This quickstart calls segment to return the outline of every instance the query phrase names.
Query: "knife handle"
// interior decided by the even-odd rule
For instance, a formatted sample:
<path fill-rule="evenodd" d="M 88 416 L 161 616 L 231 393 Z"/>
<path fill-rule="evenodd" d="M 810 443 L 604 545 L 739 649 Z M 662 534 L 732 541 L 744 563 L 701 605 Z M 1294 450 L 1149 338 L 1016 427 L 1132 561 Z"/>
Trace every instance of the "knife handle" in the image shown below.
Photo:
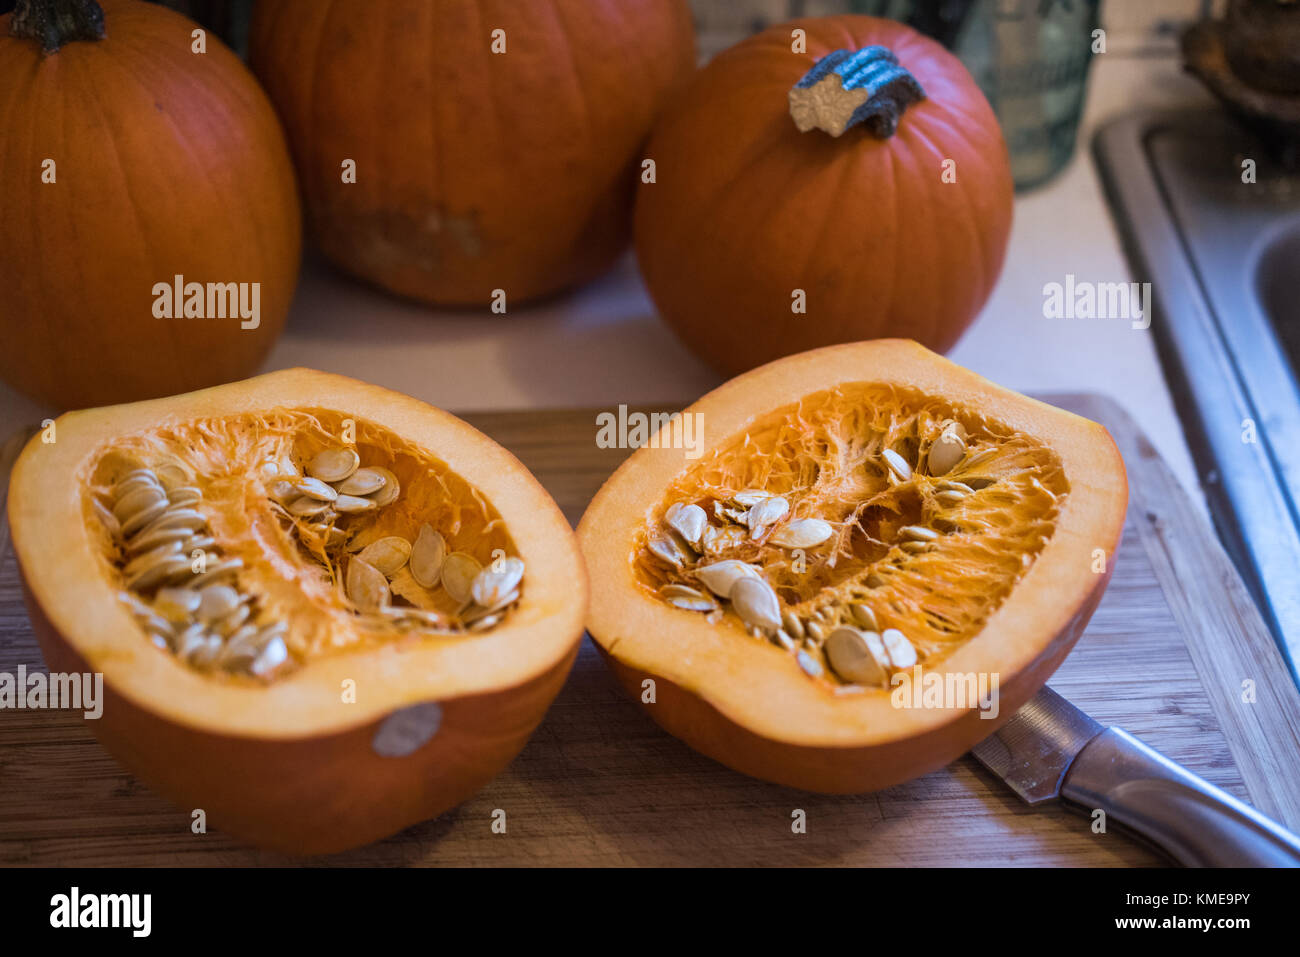
<path fill-rule="evenodd" d="M 1300 838 L 1224 791 L 1203 780 L 1119 728 L 1111 727 L 1099 734 L 1083 748 L 1072 763 L 1061 788 L 1061 797 L 1085 808 L 1105 810 L 1107 818 L 1149 840 L 1178 863 L 1190 867 L 1300 867 Z"/>

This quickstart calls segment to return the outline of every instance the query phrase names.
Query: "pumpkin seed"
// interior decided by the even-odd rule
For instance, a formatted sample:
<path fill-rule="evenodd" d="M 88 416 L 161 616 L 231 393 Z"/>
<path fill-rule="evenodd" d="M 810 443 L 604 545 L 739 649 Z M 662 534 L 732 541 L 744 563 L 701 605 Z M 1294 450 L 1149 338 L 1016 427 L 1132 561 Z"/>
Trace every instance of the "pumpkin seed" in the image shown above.
<path fill-rule="evenodd" d="M 524 562 L 516 557 L 509 557 L 484 569 L 475 576 L 470 587 L 470 595 L 476 604 L 483 607 L 493 607 L 499 603 L 503 597 L 515 591 L 521 583 L 525 568 Z"/>
<path fill-rule="evenodd" d="M 179 622 L 188 620 L 199 608 L 201 597 L 200 593 L 192 589 L 182 588 L 161 588 L 154 598 L 154 609 L 169 620 Z"/>
<path fill-rule="evenodd" d="M 315 517 L 331 510 L 330 501 L 304 495 L 293 500 L 288 504 L 287 509 L 290 514 L 299 517 Z"/>
<path fill-rule="evenodd" d="M 960 504 L 966 498 L 966 494 L 955 490 L 944 490 L 935 494 L 935 500 L 939 503 L 945 506 L 950 507 Z"/>
<path fill-rule="evenodd" d="M 904 551 L 910 554 L 920 554 L 929 551 L 933 548 L 933 543 L 913 540 L 909 540 L 901 543 L 899 547 Z"/>
<path fill-rule="evenodd" d="M 790 609 L 783 609 L 782 614 L 782 622 L 783 630 L 796 639 L 801 639 L 805 636 L 804 627 L 802 621 Z"/>
<path fill-rule="evenodd" d="M 487 630 L 493 627 L 500 622 L 501 617 L 497 615 L 489 615 L 472 622 L 469 626 L 469 630 L 473 632 L 479 632 Z"/>
<path fill-rule="evenodd" d="M 442 585 L 447 594 L 462 605 L 471 599 L 472 583 L 482 569 L 480 563 L 472 556 L 463 552 L 454 552 L 447 556 L 442 568 Z"/>
<path fill-rule="evenodd" d="M 809 620 L 806 625 L 806 634 L 819 644 L 823 642 L 825 638 L 825 632 L 823 626 L 814 620 Z"/>
<path fill-rule="evenodd" d="M 198 531 L 206 525 L 206 517 L 196 509 L 180 506 L 175 506 L 167 509 L 164 513 L 140 530 L 137 534 L 140 538 L 163 530 L 181 528 L 190 533 Z M 134 547 L 138 539 L 131 537 L 128 541 L 128 547 Z"/>
<path fill-rule="evenodd" d="M 95 498 L 92 503 L 94 509 L 99 519 L 114 540 L 118 540 L 122 539 L 121 525 L 113 515 L 112 511 L 100 501 Z"/>
<path fill-rule="evenodd" d="M 368 545 L 360 551 L 357 557 L 365 561 L 389 578 L 405 565 L 412 555 L 413 545 L 401 536 L 386 536 Z M 436 584 L 436 577 L 432 584 Z M 426 525 L 421 528 L 430 528 Z"/>
<path fill-rule="evenodd" d="M 371 500 L 380 508 L 386 507 L 398 498 L 400 491 L 400 487 L 397 477 L 388 469 L 372 465 L 369 470 L 374 472 L 383 477 L 384 483 L 378 490 L 370 495 Z"/>
<path fill-rule="evenodd" d="M 759 538 L 768 527 L 782 520 L 788 515 L 790 508 L 788 501 L 782 496 L 773 496 L 758 503 L 749 510 L 747 517 L 747 523 L 751 531 L 751 538 Z"/>
<path fill-rule="evenodd" d="M 346 494 L 339 494 L 333 505 L 334 509 L 343 514 L 356 514 L 378 509 L 378 505 L 372 500 L 368 498 Z"/>
<path fill-rule="evenodd" d="M 965 454 L 966 446 L 963 435 L 956 430 L 961 427 L 955 423 L 956 428 L 945 428 L 931 446 L 928 455 L 929 474 L 937 476 L 946 474 L 954 468 Z"/>
<path fill-rule="evenodd" d="M 739 492 L 732 496 L 732 501 L 746 508 L 749 508 L 771 497 L 773 494 L 761 489 L 747 489 Z"/>
<path fill-rule="evenodd" d="M 736 560 L 721 560 L 694 570 L 695 577 L 719 598 L 729 598 L 735 583 L 745 577 L 762 579 L 761 573 L 755 566 Z"/>
<path fill-rule="evenodd" d="M 244 565 L 243 560 L 237 557 L 207 563 L 204 572 L 195 576 L 190 584 L 192 587 L 201 589 L 208 585 L 237 572 L 242 569 Z M 185 571 L 189 570 L 188 559 Z"/>
<path fill-rule="evenodd" d="M 648 539 L 647 546 L 651 553 L 667 563 L 679 568 L 692 557 L 685 551 L 678 539 L 669 533 L 657 532 Z"/>
<path fill-rule="evenodd" d="M 230 612 L 210 624 L 211 629 L 215 632 L 224 636 L 231 636 L 242 628 L 248 620 L 252 611 L 247 603 L 239 603 Z"/>
<path fill-rule="evenodd" d="M 774 591 L 768 583 L 760 577 L 749 577 L 745 576 L 735 582 L 729 596 L 735 611 L 745 623 L 766 631 L 772 631 L 781 627 L 781 611 L 779 601 Z"/>
<path fill-rule="evenodd" d="M 187 485 L 191 481 L 192 475 L 180 466 L 175 464 L 166 464 L 159 467 L 155 470 L 156 478 L 167 491 Z"/>
<path fill-rule="evenodd" d="M 288 658 L 288 649 L 283 637 L 279 634 L 272 634 L 250 667 L 251 674 L 263 678 L 268 677 L 276 671 Z"/>
<path fill-rule="evenodd" d="M 791 520 L 773 532 L 768 538 L 768 542 L 785 548 L 810 548 L 821 544 L 831 537 L 833 529 L 829 523 L 817 518 Z"/>
<path fill-rule="evenodd" d="M 861 603 L 852 603 L 849 607 L 850 614 L 857 623 L 867 630 L 875 632 L 879 632 L 879 626 L 875 613 L 868 605 Z"/>
<path fill-rule="evenodd" d="M 903 457 L 893 450 L 888 448 L 881 451 L 881 455 L 889 471 L 900 481 L 908 481 L 912 475 L 912 471 L 909 465 Z"/>
<path fill-rule="evenodd" d="M 128 490 L 125 494 L 118 498 L 112 510 L 115 518 L 124 525 L 142 510 L 151 509 L 160 504 L 165 507 L 167 503 L 167 495 L 157 483 L 140 484 Z"/>
<path fill-rule="evenodd" d="M 659 596 L 670 604 L 686 610 L 708 612 L 718 607 L 717 602 L 710 597 L 696 590 L 684 585 L 676 584 L 670 584 L 662 587 L 658 592 Z"/>
<path fill-rule="evenodd" d="M 211 622 L 221 618 L 230 613 L 240 602 L 240 597 L 238 593 L 233 587 L 223 584 L 208 585 L 199 592 L 200 601 L 195 613 L 201 622 Z"/>
<path fill-rule="evenodd" d="M 167 510 L 168 504 L 165 498 L 141 509 L 123 522 L 121 526 L 121 533 L 128 538 L 141 530 L 160 516 Z"/>
<path fill-rule="evenodd" d="M 335 502 L 339 494 L 333 487 L 318 479 L 310 477 L 301 477 L 293 479 L 291 483 L 300 496 L 306 497 L 327 503 Z"/>
<path fill-rule="evenodd" d="M 195 551 L 206 551 L 215 546 L 215 540 L 211 535 L 203 534 L 191 534 L 181 542 L 181 550 L 192 557 Z"/>
<path fill-rule="evenodd" d="M 917 664 L 917 655 L 914 647 L 899 629 L 887 629 L 879 635 L 882 642 L 890 663 L 895 670 L 905 670 Z"/>
<path fill-rule="evenodd" d="M 975 490 L 963 482 L 949 480 L 945 480 L 940 482 L 936 483 L 936 487 L 946 491 L 952 491 L 964 494 L 970 494 Z"/>
<path fill-rule="evenodd" d="M 820 677 L 823 673 L 823 669 L 820 663 L 810 654 L 806 651 L 800 650 L 796 656 L 797 661 L 801 669 L 812 678 Z"/>
<path fill-rule="evenodd" d="M 359 455 L 354 449 L 346 447 L 323 449 L 315 455 L 307 467 L 308 475 L 324 483 L 336 483 L 346 480 L 356 472 L 360 461 Z"/>
<path fill-rule="evenodd" d="M 349 599 L 362 611 L 369 612 L 389 604 L 391 597 L 388 582 L 385 576 L 374 567 L 356 555 L 349 560 L 346 576 L 346 592 Z"/>
<path fill-rule="evenodd" d="M 164 544 L 150 551 L 142 553 L 128 561 L 123 570 L 123 574 L 128 578 L 134 578 L 142 571 L 155 565 L 167 558 L 181 551 L 181 542 L 173 541 Z"/>
<path fill-rule="evenodd" d="M 939 536 L 934 530 L 923 526 L 912 525 L 903 527 L 899 530 L 899 534 L 906 539 L 919 542 L 932 542 L 937 540 Z"/>
<path fill-rule="evenodd" d="M 189 659 L 196 649 L 204 644 L 206 632 L 203 625 L 195 623 L 189 626 L 177 635 L 175 643 L 175 652 L 181 659 Z"/>
<path fill-rule="evenodd" d="M 721 555 L 745 543 L 746 537 L 744 530 L 735 526 L 730 526 L 720 529 L 716 529 L 711 526 L 706 528 L 702 537 L 702 547 L 705 554 L 711 556 Z"/>
<path fill-rule="evenodd" d="M 698 546 L 704 531 L 708 524 L 707 514 L 697 505 L 676 503 L 665 513 L 665 519 L 668 525 L 674 530 L 689 544 L 693 546 Z"/>
<path fill-rule="evenodd" d="M 201 501 L 201 491 L 197 488 L 190 486 L 182 486 L 171 490 L 168 494 L 168 500 L 171 505 L 176 506 L 189 506 L 197 504 Z"/>
<path fill-rule="evenodd" d="M 824 648 L 830 667 L 838 676 L 846 681 L 879 686 L 887 682 L 889 657 L 879 634 L 873 631 L 864 631 L 848 626 L 842 626 L 828 636 Z"/>
<path fill-rule="evenodd" d="M 148 591 L 190 570 L 190 559 L 183 555 L 172 555 L 155 560 L 152 564 L 143 568 L 125 582 L 128 588 L 139 592 Z"/>
<path fill-rule="evenodd" d="M 797 646 L 795 642 L 783 629 L 779 629 L 773 634 L 772 638 L 773 642 L 779 645 L 788 651 L 794 651 Z"/>
<path fill-rule="evenodd" d="M 461 621 L 467 624 L 503 610 L 518 601 L 520 594 L 520 590 L 516 589 L 500 597 L 492 606 L 473 606 L 460 616 Z"/>
<path fill-rule="evenodd" d="M 410 551 L 410 571 L 416 582 L 426 588 L 432 588 L 437 585 L 443 570 L 447 549 L 445 538 L 428 524 L 423 524 Z"/>
<path fill-rule="evenodd" d="M 368 467 L 358 470 L 338 486 L 338 491 L 342 494 L 358 496 L 367 496 L 379 491 L 385 487 L 387 480 L 383 471 L 372 467 Z"/>

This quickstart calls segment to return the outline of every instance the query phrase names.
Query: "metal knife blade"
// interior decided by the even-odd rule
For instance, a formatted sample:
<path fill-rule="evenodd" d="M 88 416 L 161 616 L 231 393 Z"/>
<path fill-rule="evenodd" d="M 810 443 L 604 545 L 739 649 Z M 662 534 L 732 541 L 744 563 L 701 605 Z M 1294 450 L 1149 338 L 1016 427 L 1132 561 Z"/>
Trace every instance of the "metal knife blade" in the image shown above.
<path fill-rule="evenodd" d="M 1059 798 L 1062 781 L 1073 760 L 1087 743 L 1105 728 L 1046 685 L 1013 715 L 1001 729 L 974 747 L 971 752 L 986 768 L 999 777 L 1028 803 L 1033 804 Z"/>

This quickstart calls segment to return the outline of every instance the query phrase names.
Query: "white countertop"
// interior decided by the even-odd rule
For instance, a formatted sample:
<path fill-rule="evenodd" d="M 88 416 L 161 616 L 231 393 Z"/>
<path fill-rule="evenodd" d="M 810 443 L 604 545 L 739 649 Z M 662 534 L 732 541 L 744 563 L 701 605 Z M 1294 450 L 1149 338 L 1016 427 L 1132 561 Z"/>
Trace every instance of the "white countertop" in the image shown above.
<path fill-rule="evenodd" d="M 513 309 L 507 316 L 445 312 L 397 301 L 335 274 L 313 257 L 306 263 L 288 329 L 272 353 L 266 370 L 302 364 L 379 383 L 454 411 L 689 402 L 721 380 L 691 355 L 656 317 L 629 254 L 606 276 L 579 292 L 537 307 Z M 1088 106 L 1075 157 L 1067 169 L 1047 186 L 1017 198 L 1014 227 L 1003 276 L 983 313 L 950 358 L 1018 391 L 1095 391 L 1109 394 L 1132 414 L 1197 501 L 1201 501 L 1193 470 L 1155 353 L 1151 330 L 1137 331 L 1123 320 L 1051 320 L 1043 318 L 1043 284 L 1064 281 L 1067 274 L 1103 283 L 1132 280 L 1088 150 L 1093 130 L 1106 119 L 1140 107 L 1184 104 L 1206 99 L 1196 83 L 1182 74 L 1173 55 L 1108 54 L 1097 57 Z M 50 413 L 0 385 L 0 419 L 7 434 L 23 424 L 38 422 Z"/>

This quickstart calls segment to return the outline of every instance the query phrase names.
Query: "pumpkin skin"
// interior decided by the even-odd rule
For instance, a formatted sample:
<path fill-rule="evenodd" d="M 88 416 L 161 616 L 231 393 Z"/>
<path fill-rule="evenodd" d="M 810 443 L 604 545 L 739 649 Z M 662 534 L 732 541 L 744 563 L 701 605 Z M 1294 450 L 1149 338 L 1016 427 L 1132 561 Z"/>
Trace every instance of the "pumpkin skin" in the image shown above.
<path fill-rule="evenodd" d="M 827 347 L 777 361 L 733 379 L 684 410 L 684 415 L 700 414 L 710 437 L 693 460 L 685 448 L 641 448 L 626 460 L 595 496 L 577 528 L 593 589 L 587 629 L 618 680 L 660 726 L 696 750 L 737 771 L 775 783 L 823 793 L 855 793 L 882 789 L 943 767 L 995 731 L 1048 680 L 1081 635 L 1112 574 L 1128 499 L 1123 462 L 1109 434 L 1096 423 L 1003 389 L 907 340 L 881 340 Z M 977 707 L 894 708 L 888 687 L 842 697 L 800 672 L 792 655 L 768 642 L 749 639 L 731 618 L 712 626 L 701 613 L 669 607 L 638 579 L 633 563 L 639 532 L 675 478 L 695 462 L 708 462 L 732 438 L 749 435 L 764 414 L 834 387 L 866 382 L 881 383 L 951 400 L 1034 438 L 1059 455 L 1071 487 L 1049 540 L 1011 592 L 971 637 L 927 670 L 999 675 L 997 716 L 985 719 Z M 1106 555 L 1104 572 L 1092 569 L 1096 548 Z M 646 702 L 647 681 L 653 681 L 655 701 Z"/>
<path fill-rule="evenodd" d="M 300 207 L 289 154 L 274 111 L 246 66 L 211 33 L 205 55 L 190 53 L 194 23 L 170 10 L 138 0 L 101 0 L 107 34 L 102 40 L 70 42 L 46 56 L 36 41 L 9 35 L 13 14 L 0 18 L 0 131 L 0 242 L 7 250 L 0 262 L 0 317 L 6 345 L 0 352 L 0 377 L 19 391 L 65 409 L 176 393 L 248 376 L 262 363 L 284 325 L 296 281 L 301 243 Z M 245 330 L 239 318 L 157 318 L 154 285 L 173 282 L 176 274 L 198 283 L 260 283 L 260 324 Z M 42 183 L 42 162 L 56 161 L 56 183 Z"/>
<path fill-rule="evenodd" d="M 753 36 L 715 58 L 657 123 L 647 153 L 658 165 L 657 183 L 638 186 L 635 231 L 640 268 L 657 309 L 686 345 L 722 373 L 731 375 L 773 359 L 823 345 L 886 336 L 908 337 L 942 353 L 952 347 L 983 306 L 998 277 L 1011 227 L 1013 186 L 1007 150 L 992 109 L 961 63 L 937 43 L 897 22 L 859 16 L 797 20 Z M 877 139 L 856 125 L 836 138 L 817 128 L 801 134 L 792 119 L 787 94 L 818 59 L 838 49 L 856 50 L 872 45 L 888 46 L 925 89 L 926 98 L 906 108 L 892 137 Z M 807 53 L 791 53 L 791 30 L 806 30 Z M 791 310 L 795 289 L 806 293 L 806 315 Z M 955 161 L 956 183 L 943 182 L 943 163 Z"/>
<path fill-rule="evenodd" d="M 571 528 L 551 498 L 514 456 L 456 417 L 397 393 L 334 375 L 296 368 L 181 396 L 66 414 L 58 419 L 56 444 L 29 443 L 12 473 L 8 512 L 30 617 L 47 664 L 53 672 L 103 672 L 104 714 L 90 728 L 117 760 L 183 809 L 204 808 L 209 822 L 256 845 L 296 854 L 330 853 L 374 841 L 458 805 L 499 772 L 523 747 L 566 678 L 580 642 L 587 596 L 585 571 Z M 189 668 L 152 645 L 121 602 L 94 547 L 81 500 L 84 477 L 117 436 L 203 418 L 295 407 L 342 410 L 430 450 L 496 507 L 529 569 L 523 596 L 510 618 L 489 632 L 450 642 L 396 642 L 319 657 L 265 687 L 225 682 Z M 392 712 L 428 701 L 441 705 L 441 722 L 431 740 L 401 758 L 376 754 L 375 735 Z M 353 704 L 341 698 L 349 680 L 357 690 Z"/>
<path fill-rule="evenodd" d="M 305 195 L 311 231 L 326 256 L 342 269 L 400 295 L 439 305 L 482 305 L 500 288 L 512 303 L 544 296 L 589 279 L 607 268 L 628 242 L 633 192 L 645 139 L 662 102 L 694 69 L 694 31 L 686 0 L 535 0 L 261 0 L 254 10 L 249 57 L 285 122 Z M 356 160 L 356 183 L 342 183 L 341 163 Z M 492 54 L 493 30 L 505 30 L 506 53 Z"/>

